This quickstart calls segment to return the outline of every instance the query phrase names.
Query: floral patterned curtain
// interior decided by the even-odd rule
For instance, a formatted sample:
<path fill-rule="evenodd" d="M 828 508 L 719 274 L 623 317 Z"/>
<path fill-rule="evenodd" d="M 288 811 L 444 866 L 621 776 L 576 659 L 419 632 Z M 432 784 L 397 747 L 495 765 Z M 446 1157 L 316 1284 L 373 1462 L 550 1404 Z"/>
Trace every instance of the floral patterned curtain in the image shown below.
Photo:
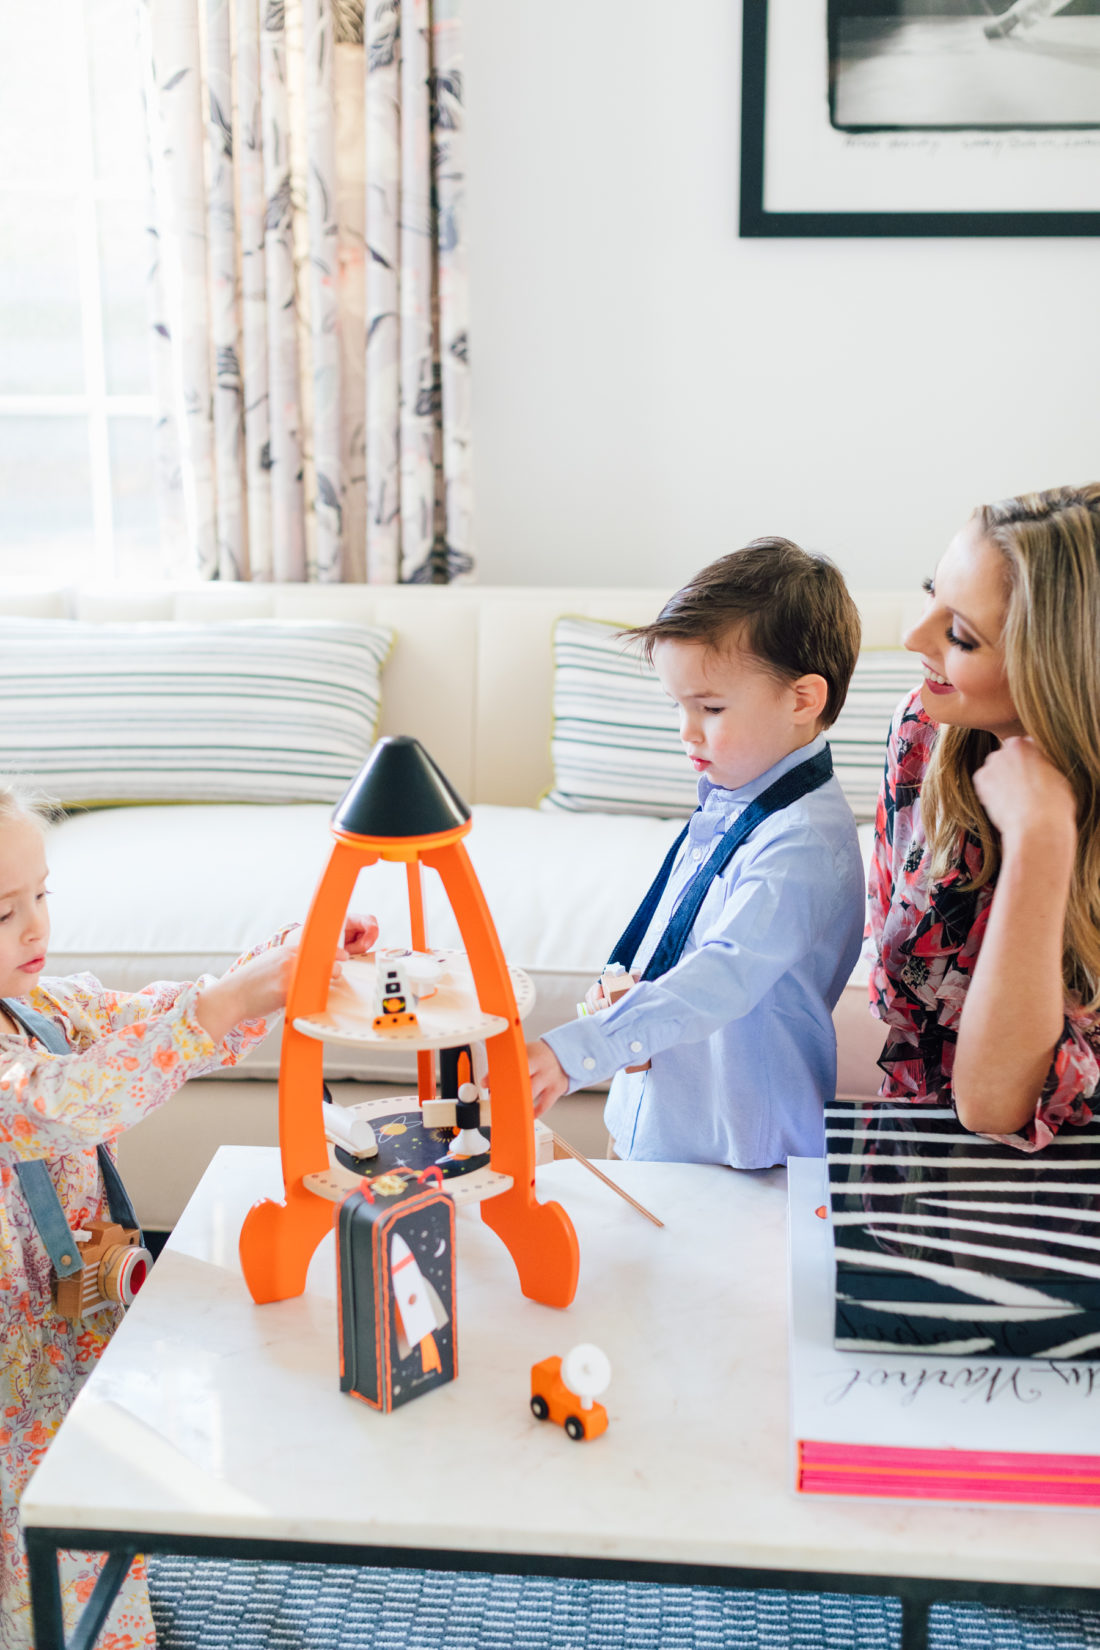
<path fill-rule="evenodd" d="M 140 0 L 145 46 L 152 185 L 152 287 L 159 475 L 165 530 L 189 548 L 203 577 L 226 579 L 443 582 L 470 574 L 469 414 L 463 217 L 462 94 L 458 0 L 374 0 L 365 20 L 363 0 Z"/>

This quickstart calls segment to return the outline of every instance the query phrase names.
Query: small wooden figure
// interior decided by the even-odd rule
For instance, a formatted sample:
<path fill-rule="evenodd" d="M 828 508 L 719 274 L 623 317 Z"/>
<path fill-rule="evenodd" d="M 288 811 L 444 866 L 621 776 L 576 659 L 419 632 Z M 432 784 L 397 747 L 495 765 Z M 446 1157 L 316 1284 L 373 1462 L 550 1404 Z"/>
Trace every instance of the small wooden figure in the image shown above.
<path fill-rule="evenodd" d="M 413 1007 L 414 1000 L 406 966 L 400 958 L 391 956 L 379 956 L 377 966 L 376 1011 L 372 1027 L 376 1031 L 418 1026 L 417 1017 Z"/>
<path fill-rule="evenodd" d="M 323 1116 L 326 1138 L 357 1159 L 378 1156 L 377 1138 L 369 1121 L 359 1116 L 352 1110 L 339 1105 L 333 1101 L 326 1085 L 324 1089 L 324 1099 Z"/>
<path fill-rule="evenodd" d="M 109 1221 L 88 1221 L 76 1236 L 84 1268 L 56 1281 L 56 1302 L 58 1310 L 65 1318 L 76 1319 L 91 1315 L 107 1304 L 129 1305 L 145 1281 L 153 1257 L 142 1245 L 141 1231 Z"/>
<path fill-rule="evenodd" d="M 605 969 L 600 978 L 600 985 L 609 1006 L 613 1006 L 623 996 L 627 993 L 636 982 L 621 964 L 612 964 Z"/>
<path fill-rule="evenodd" d="M 449 1148 L 450 1154 L 470 1157 L 489 1152 L 490 1142 L 481 1132 L 481 1106 L 479 1089 L 473 1083 L 464 1083 L 460 1087 L 455 1107 L 455 1121 L 458 1131 Z"/>

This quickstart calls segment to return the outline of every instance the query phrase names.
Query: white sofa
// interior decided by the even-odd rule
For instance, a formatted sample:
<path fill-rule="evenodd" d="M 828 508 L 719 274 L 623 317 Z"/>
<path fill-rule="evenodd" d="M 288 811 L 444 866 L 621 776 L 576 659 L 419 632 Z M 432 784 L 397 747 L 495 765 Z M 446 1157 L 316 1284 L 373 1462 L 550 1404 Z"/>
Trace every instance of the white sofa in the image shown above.
<path fill-rule="evenodd" d="M 533 976 L 539 998 L 527 1025 L 533 1035 L 570 1016 L 633 909 L 680 824 L 644 818 L 538 811 L 536 801 L 549 785 L 553 622 L 565 613 L 632 624 L 652 618 L 669 594 L 663 590 L 211 584 L 146 590 L 0 588 L 0 615 L 77 618 L 95 622 L 326 618 L 390 626 L 396 642 L 383 674 L 381 732 L 418 736 L 474 811 L 469 846 L 508 958 Z M 328 807 L 321 805 L 198 805 L 109 807 L 69 817 L 53 830 L 50 846 L 53 928 L 49 972 L 91 971 L 112 987 L 135 989 L 155 978 L 188 978 L 205 969 L 222 970 L 250 944 L 304 913 L 329 848 Z M 276 1137 L 271 1086 L 279 1061 L 277 1033 L 238 1070 L 252 1085 L 198 1084 L 124 1141 L 123 1164 L 143 1221 L 152 1227 L 171 1225 L 195 1176 L 222 1141 Z M 858 969 L 837 1011 L 840 1093 L 874 1093 L 880 1039 L 867 1011 L 865 977 Z M 398 867 L 378 866 L 364 872 L 354 905 L 377 912 L 386 944 L 408 941 L 404 876 Z M 857 592 L 867 647 L 896 647 L 907 616 L 901 596 Z M 325 1066 L 332 1078 L 405 1079 L 414 1070 L 408 1056 L 372 1063 L 336 1055 Z M 457 944 L 457 930 L 436 878 L 426 882 L 428 933 L 434 945 Z M 248 1105 L 263 1115 L 242 1129 Z"/>

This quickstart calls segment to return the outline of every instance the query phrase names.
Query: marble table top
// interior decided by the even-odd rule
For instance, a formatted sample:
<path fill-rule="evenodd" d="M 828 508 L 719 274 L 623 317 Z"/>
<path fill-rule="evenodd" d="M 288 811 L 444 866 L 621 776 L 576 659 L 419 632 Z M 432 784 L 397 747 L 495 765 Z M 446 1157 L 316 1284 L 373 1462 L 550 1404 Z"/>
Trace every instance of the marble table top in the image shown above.
<path fill-rule="evenodd" d="M 260 1307 L 250 1301 L 236 1255 L 241 1220 L 256 1197 L 281 1194 L 278 1153 L 268 1148 L 221 1148 L 121 1329 L 77 1400 L 21 1502 L 27 1525 L 655 1561 L 828 1572 L 1095 1586 L 1098 1525 L 1088 1512 L 975 1508 L 802 1497 L 792 1489 L 786 1374 L 785 1174 L 695 1166 L 613 1163 L 604 1167 L 667 1223 L 657 1230 L 573 1161 L 538 1169 L 539 1195 L 560 1200 L 576 1223 L 582 1257 L 578 1297 L 565 1313 L 523 1299 L 507 1252 L 472 1208 L 457 1211 L 459 1379 L 390 1414 L 380 1414 L 339 1391 L 334 1260 L 331 1236 L 317 1250 L 303 1297 Z M 585 1340 L 602 1346 L 612 1363 L 607 1434 L 582 1444 L 529 1413 L 530 1365 Z"/>

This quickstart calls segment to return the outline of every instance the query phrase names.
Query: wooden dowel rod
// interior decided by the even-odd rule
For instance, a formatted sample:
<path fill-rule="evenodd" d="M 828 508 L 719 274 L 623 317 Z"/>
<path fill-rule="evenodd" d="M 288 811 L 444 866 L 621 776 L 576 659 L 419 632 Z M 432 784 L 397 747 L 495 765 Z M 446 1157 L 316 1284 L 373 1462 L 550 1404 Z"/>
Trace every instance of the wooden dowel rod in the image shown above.
<path fill-rule="evenodd" d="M 424 911 L 421 868 L 419 860 L 409 860 L 406 867 L 410 915 L 411 944 L 413 952 L 427 952 L 427 941 Z M 435 1068 L 435 1057 L 432 1051 L 419 1050 L 417 1054 L 418 1098 L 421 1104 L 435 1098 L 436 1090 Z"/>
<path fill-rule="evenodd" d="M 410 928 L 412 950 L 419 952 L 426 951 L 427 945 L 420 860 L 409 860 L 407 864 L 407 884 L 410 908 Z"/>
<path fill-rule="evenodd" d="M 663 1228 L 665 1224 L 659 1218 L 632 1197 L 612 1179 L 603 1173 L 582 1153 L 571 1145 L 551 1129 L 550 1134 L 556 1146 L 580 1163 L 640 1213 L 657 1226 Z"/>

